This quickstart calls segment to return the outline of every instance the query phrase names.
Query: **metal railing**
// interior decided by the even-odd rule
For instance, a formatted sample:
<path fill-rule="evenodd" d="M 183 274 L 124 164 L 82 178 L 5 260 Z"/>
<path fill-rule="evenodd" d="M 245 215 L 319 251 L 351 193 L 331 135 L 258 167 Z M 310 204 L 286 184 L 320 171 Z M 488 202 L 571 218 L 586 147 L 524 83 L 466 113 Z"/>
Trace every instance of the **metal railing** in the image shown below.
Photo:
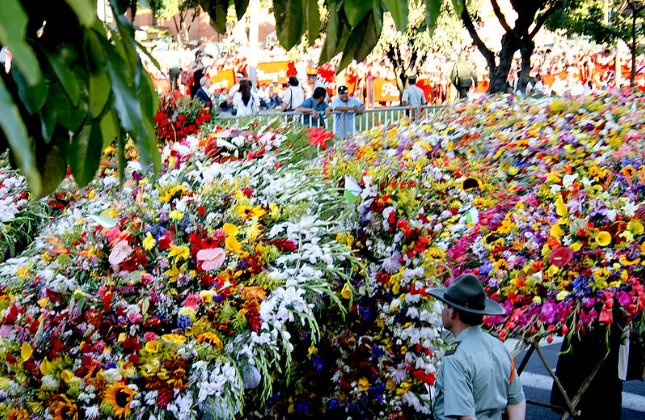
<path fill-rule="evenodd" d="M 247 124 L 251 119 L 261 124 L 265 124 L 275 121 L 289 122 L 311 127 L 324 126 L 328 131 L 332 131 L 338 138 L 346 138 L 377 126 L 388 125 L 405 118 L 421 119 L 439 112 L 444 106 L 426 106 L 414 108 L 406 107 L 395 107 L 366 109 L 360 116 L 353 112 L 332 112 L 328 118 L 324 118 L 321 126 L 319 119 L 314 119 L 311 115 L 307 115 L 296 112 L 279 112 L 278 110 L 262 111 L 251 117 L 237 117 L 233 116 L 225 117 L 219 116 L 227 125 L 233 127 Z"/>

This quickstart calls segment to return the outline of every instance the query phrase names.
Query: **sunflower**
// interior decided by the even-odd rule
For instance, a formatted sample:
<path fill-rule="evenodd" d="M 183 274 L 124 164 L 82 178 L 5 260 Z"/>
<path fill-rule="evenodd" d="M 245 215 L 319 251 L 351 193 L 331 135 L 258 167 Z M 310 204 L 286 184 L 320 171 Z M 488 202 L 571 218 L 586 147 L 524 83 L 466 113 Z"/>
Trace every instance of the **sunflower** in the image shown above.
<path fill-rule="evenodd" d="M 13 410 L 9 411 L 7 419 L 10 420 L 28 420 L 29 418 L 29 414 L 26 410 L 22 409 L 20 410 Z"/>
<path fill-rule="evenodd" d="M 114 413 L 117 417 L 121 418 L 129 416 L 131 412 L 130 404 L 137 392 L 132 389 L 121 382 L 116 382 L 107 387 L 104 393 L 104 402 L 110 405 L 114 411 Z"/>
<path fill-rule="evenodd" d="M 78 420 L 78 410 L 77 406 L 64 395 L 61 394 L 55 397 L 55 400 L 49 408 L 49 412 L 53 415 L 53 420 Z"/>
<path fill-rule="evenodd" d="M 463 180 L 461 184 L 461 187 L 463 191 L 467 191 L 475 189 L 481 189 L 480 182 L 478 179 L 470 177 Z"/>

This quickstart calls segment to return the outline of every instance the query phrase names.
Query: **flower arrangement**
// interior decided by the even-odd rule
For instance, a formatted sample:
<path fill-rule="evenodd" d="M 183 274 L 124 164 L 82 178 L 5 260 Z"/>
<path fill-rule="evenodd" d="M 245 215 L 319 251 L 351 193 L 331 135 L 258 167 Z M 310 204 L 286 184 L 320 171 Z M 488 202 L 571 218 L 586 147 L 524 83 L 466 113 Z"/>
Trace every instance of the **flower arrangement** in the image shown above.
<path fill-rule="evenodd" d="M 212 116 L 211 110 L 204 107 L 200 101 L 175 92 L 160 98 L 159 109 L 155 116 L 156 134 L 161 143 L 170 142 L 182 141 L 189 135 L 197 135 L 203 124 L 210 121 Z"/>
<path fill-rule="evenodd" d="M 345 283 L 355 259 L 347 245 L 336 240 L 345 202 L 321 177 L 299 167 L 280 163 L 280 156 L 272 153 L 255 160 L 213 163 L 193 136 L 164 148 L 164 170 L 155 183 L 141 176 L 138 161 L 128 161 L 126 183 L 120 188 L 115 175 L 103 170 L 102 177 L 77 194 L 78 199 L 38 236 L 32 249 L 0 266 L 2 321 L 0 347 L 0 415 L 9 418 L 33 417 L 62 419 L 127 418 L 233 418 L 243 411 L 245 394 L 255 395 L 260 401 L 271 395 L 274 374 L 288 376 L 296 336 L 306 332 L 314 343 L 322 335 L 316 310 L 342 305 L 331 286 L 335 282 Z"/>
<path fill-rule="evenodd" d="M 26 179 L 16 171 L 10 168 L 5 155 L 0 161 L 0 254 L 4 259 L 14 255 L 29 245 L 35 236 L 40 225 L 48 217 L 44 204 L 39 201 L 30 200 Z"/>

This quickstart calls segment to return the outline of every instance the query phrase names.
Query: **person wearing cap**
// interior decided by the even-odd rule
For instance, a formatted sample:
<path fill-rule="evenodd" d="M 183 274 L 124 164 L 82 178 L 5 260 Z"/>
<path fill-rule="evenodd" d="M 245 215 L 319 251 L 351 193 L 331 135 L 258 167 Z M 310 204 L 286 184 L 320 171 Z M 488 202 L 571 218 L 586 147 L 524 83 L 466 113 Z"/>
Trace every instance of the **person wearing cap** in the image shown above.
<path fill-rule="evenodd" d="M 410 107 L 410 111 L 409 116 L 413 109 L 419 109 L 422 105 L 426 105 L 425 94 L 423 90 L 416 85 L 417 78 L 416 75 L 409 75 L 408 78 L 409 86 L 404 90 L 401 103 L 401 106 L 406 107 L 406 106 Z"/>
<path fill-rule="evenodd" d="M 307 75 L 308 82 L 311 87 L 312 87 L 312 91 L 319 87 L 326 89 L 326 86 L 318 79 L 316 70 L 314 69 L 310 69 L 312 70 L 308 70 Z M 326 93 L 326 100 L 328 95 Z"/>
<path fill-rule="evenodd" d="M 347 138 L 354 133 L 354 115 L 356 114 L 361 115 L 364 110 L 364 105 L 354 98 L 349 96 L 349 89 L 345 86 L 341 86 L 337 90 L 338 94 L 332 102 L 332 111 L 335 113 L 334 118 L 334 134 L 340 138 Z"/>
<path fill-rule="evenodd" d="M 484 315 L 502 315 L 506 312 L 500 305 L 487 297 L 478 278 L 468 273 L 457 278 L 446 288 L 432 288 L 427 292 L 444 303 L 442 314 L 443 325 L 455 338 L 455 342 L 446 350 L 437 374 L 433 404 L 434 420 L 459 419 L 500 420 L 504 410 L 509 420 L 523 420 L 525 416 L 526 404 L 521 384 L 513 360 L 500 340 L 483 331 L 481 327 Z"/>
<path fill-rule="evenodd" d="M 331 111 L 328 104 L 325 101 L 326 89 L 319 87 L 314 90 L 313 96 L 307 99 L 298 106 L 295 110 L 297 113 L 304 114 L 302 118 L 302 124 L 312 127 L 325 127 L 325 119 L 330 115 Z"/>

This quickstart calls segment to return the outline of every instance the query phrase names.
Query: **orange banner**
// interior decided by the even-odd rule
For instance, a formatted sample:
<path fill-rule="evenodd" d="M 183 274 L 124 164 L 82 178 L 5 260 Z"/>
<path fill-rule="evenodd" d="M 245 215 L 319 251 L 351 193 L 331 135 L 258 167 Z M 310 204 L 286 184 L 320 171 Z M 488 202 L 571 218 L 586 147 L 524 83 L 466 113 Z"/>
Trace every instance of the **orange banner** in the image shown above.
<path fill-rule="evenodd" d="M 399 91 L 395 79 L 390 79 L 377 78 L 373 80 L 373 98 L 374 102 L 378 102 L 399 101 L 400 97 Z"/>
<path fill-rule="evenodd" d="M 286 85 L 289 74 L 289 61 L 280 61 L 278 62 L 273 62 L 259 63 L 257 69 L 257 85 L 260 86 L 270 84 L 275 82 Z"/>
<path fill-rule="evenodd" d="M 235 72 L 231 69 L 229 70 L 223 70 L 209 76 L 212 84 L 212 90 L 216 93 L 220 93 L 224 91 L 228 92 L 235 83 Z"/>

